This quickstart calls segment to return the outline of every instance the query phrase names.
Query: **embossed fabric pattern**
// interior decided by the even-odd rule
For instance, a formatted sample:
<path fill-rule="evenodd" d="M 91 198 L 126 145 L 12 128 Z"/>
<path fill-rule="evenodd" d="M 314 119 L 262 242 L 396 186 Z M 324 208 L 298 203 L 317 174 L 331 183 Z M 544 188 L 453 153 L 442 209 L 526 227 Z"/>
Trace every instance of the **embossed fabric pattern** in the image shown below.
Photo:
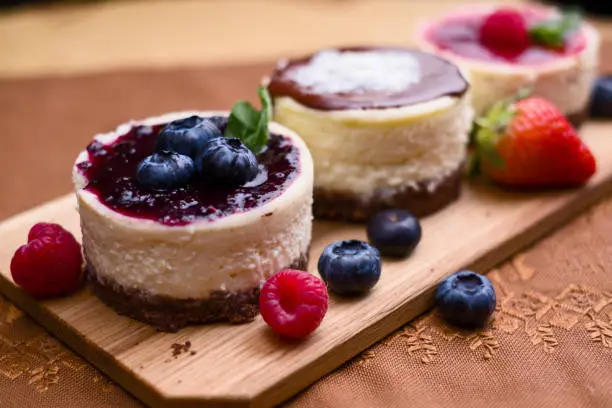
<path fill-rule="evenodd" d="M 425 407 L 430 408 L 529 407 L 612 407 L 612 197 L 547 238 L 488 274 L 498 291 L 498 308 L 491 323 L 481 331 L 461 331 L 444 324 L 433 311 L 425 314 L 283 405 L 294 408 L 348 407 L 352 408 Z M 0 219 L 70 190 L 69 169 L 76 154 L 96 132 L 110 128 L 123 121 L 173 110 L 196 108 L 229 108 L 233 100 L 252 97 L 261 75 L 269 71 L 271 64 L 251 67 L 103 74 L 71 78 L 0 80 L 0 121 L 7 136 L 0 151 L 0 191 L 13 193 L 0 196 Z M 140 403 L 47 333 L 4 298 L 0 297 L 0 408 L 57 407 L 141 407 Z M 8 170 L 23 169 L 17 174 Z"/>
<path fill-rule="evenodd" d="M 341 369 L 329 375 L 285 406 L 294 408 L 329 407 L 453 407 L 457 408 L 498 407 L 611 407 L 612 401 L 612 199 L 608 199 L 557 232 L 488 274 L 496 289 L 498 304 L 494 317 L 482 331 L 462 331 L 445 324 L 434 311 L 421 316 Z"/>

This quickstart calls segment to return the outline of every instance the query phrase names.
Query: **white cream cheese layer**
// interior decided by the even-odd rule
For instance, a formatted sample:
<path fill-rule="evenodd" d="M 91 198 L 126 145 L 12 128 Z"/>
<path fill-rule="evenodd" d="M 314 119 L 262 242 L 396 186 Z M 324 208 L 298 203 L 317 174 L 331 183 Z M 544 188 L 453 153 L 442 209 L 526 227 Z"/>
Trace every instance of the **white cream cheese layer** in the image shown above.
<path fill-rule="evenodd" d="M 87 182 L 76 166 L 87 158 L 87 152 L 82 152 L 73 167 L 73 180 L 75 184 L 83 238 L 83 245 L 89 261 L 97 274 L 121 285 L 175 298 L 206 298 L 212 291 L 223 290 L 232 291 L 257 287 L 272 274 L 296 261 L 307 251 L 311 238 L 312 215 L 313 171 L 312 158 L 303 141 L 293 132 L 278 124 L 270 123 L 270 131 L 290 138 L 300 153 L 299 174 L 281 195 L 264 205 L 251 210 L 212 221 L 201 221 L 182 226 L 165 226 L 154 221 L 130 217 L 116 212 L 101 203 L 97 196 L 83 189 Z M 149 119 L 138 123 L 149 125 L 165 123 L 195 114 L 210 116 L 220 112 L 180 112 Z M 127 131 L 134 123 L 120 126 L 115 132 L 96 136 L 96 140 L 108 144 Z"/>
<path fill-rule="evenodd" d="M 473 116 L 467 95 L 460 97 L 443 97 L 427 102 L 404 107 L 383 109 L 322 111 L 309 108 L 288 97 L 276 97 L 274 117 L 276 121 L 294 130 L 302 136 L 311 151 L 316 168 L 315 187 L 328 191 L 348 193 L 367 199 L 372 195 L 389 189 L 397 191 L 403 188 L 419 188 L 423 181 L 428 181 L 427 188 L 434 189 L 440 181 L 456 170 L 465 159 L 467 140 Z"/>
<path fill-rule="evenodd" d="M 584 23 L 581 30 L 586 40 L 586 46 L 579 54 L 560 57 L 556 60 L 547 63 L 535 65 L 520 65 L 481 61 L 460 56 L 450 51 L 441 50 L 426 39 L 424 34 L 431 25 L 427 25 L 419 31 L 419 45 L 422 50 L 436 54 L 455 63 L 468 73 L 470 79 L 472 103 L 477 117 L 483 114 L 498 100 L 507 98 L 515 94 L 523 87 L 533 87 L 533 94 L 550 100 L 565 114 L 579 113 L 587 107 L 592 87 L 598 72 L 600 40 L 599 33 L 591 25 Z"/>

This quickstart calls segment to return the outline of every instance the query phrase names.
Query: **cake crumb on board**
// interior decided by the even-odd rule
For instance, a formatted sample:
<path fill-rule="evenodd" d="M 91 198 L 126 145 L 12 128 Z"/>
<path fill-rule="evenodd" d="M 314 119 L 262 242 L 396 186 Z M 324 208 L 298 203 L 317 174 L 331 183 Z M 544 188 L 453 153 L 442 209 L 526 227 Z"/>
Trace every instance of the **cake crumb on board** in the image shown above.
<path fill-rule="evenodd" d="M 177 358 L 182 354 L 190 352 L 189 353 L 189 355 L 195 355 L 196 351 L 195 350 L 191 350 L 191 342 L 188 340 L 183 343 L 173 343 L 171 346 L 172 357 L 176 359 Z"/>

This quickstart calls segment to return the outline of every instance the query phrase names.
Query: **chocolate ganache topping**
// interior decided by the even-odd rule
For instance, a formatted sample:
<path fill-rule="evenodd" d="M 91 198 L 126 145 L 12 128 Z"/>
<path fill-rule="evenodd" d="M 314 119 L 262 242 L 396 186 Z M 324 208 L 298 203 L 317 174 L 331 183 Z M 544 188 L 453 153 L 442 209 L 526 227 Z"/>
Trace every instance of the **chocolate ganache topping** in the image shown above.
<path fill-rule="evenodd" d="M 310 56 L 280 63 L 270 78 L 268 89 L 273 97 L 289 97 L 303 105 L 318 110 L 377 109 L 402 107 L 430 101 L 445 96 L 461 96 L 468 90 L 469 85 L 457 67 L 450 62 L 432 54 L 410 49 L 374 47 L 358 47 L 323 50 Z"/>

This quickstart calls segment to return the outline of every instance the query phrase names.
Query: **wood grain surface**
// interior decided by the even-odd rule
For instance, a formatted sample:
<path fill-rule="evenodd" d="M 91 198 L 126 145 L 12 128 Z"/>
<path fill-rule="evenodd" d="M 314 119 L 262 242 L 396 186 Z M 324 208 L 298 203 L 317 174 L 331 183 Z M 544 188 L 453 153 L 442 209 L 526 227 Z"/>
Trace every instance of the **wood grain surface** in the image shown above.
<path fill-rule="evenodd" d="M 385 262 L 381 280 L 372 293 L 363 299 L 350 301 L 333 298 L 327 315 L 321 327 L 305 342 L 289 343 L 277 339 L 260 319 L 251 324 L 238 326 L 214 325 L 187 328 L 175 334 L 159 333 L 145 325 L 117 315 L 85 290 L 68 298 L 41 303 L 34 301 L 15 287 L 10 277 L 9 264 L 13 249 L 25 241 L 29 227 L 35 222 L 44 220 L 60 223 L 79 235 L 79 224 L 74 198 L 70 195 L 0 223 L 0 290 L 50 331 L 135 395 L 152 406 L 271 406 L 289 397 L 424 311 L 430 304 L 432 290 L 441 279 L 456 270 L 468 266 L 482 272 L 580 212 L 612 191 L 612 141 L 609 137 L 611 125 L 589 123 L 583 130 L 583 137 L 596 153 L 599 169 L 592 182 L 582 189 L 562 192 L 530 193 L 512 193 L 477 184 L 466 185 L 461 200 L 437 214 L 423 220 L 424 237 L 417 251 L 405 261 Z M 349 238 L 365 239 L 363 226 L 316 222 L 311 255 L 311 271 L 323 247 L 331 241 Z M 172 344 L 190 341 L 194 355 L 188 353 L 172 358 Z"/>

